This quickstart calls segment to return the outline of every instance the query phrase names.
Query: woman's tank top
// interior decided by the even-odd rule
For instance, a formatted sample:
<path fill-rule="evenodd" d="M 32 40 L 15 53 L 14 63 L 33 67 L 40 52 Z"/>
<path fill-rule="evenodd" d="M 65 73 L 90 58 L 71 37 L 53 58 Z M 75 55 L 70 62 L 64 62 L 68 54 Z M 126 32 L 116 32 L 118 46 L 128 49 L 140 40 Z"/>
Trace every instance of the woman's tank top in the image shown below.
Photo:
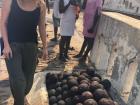
<path fill-rule="evenodd" d="M 40 7 L 37 7 L 35 10 L 31 11 L 25 11 L 19 7 L 18 2 L 17 4 L 17 0 L 12 0 L 11 9 L 10 13 L 9 14 L 7 26 L 8 37 L 9 43 L 16 42 L 20 43 L 29 42 L 33 42 L 37 43 L 37 31 L 36 29 L 39 22 L 40 14 Z"/>

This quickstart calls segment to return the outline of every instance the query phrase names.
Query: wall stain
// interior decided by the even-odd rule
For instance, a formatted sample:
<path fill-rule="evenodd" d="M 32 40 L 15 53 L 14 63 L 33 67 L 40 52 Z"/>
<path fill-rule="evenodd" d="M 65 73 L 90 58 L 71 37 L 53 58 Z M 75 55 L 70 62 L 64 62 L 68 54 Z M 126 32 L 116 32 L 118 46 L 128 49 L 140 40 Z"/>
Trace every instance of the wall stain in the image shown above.
<path fill-rule="evenodd" d="M 119 68 L 120 62 L 118 56 L 114 62 L 114 63 L 113 69 L 112 76 L 111 78 L 117 81 L 119 78 Z"/>
<path fill-rule="evenodd" d="M 136 81 L 139 86 L 140 86 L 140 65 L 138 65 L 138 69 L 136 77 Z"/>

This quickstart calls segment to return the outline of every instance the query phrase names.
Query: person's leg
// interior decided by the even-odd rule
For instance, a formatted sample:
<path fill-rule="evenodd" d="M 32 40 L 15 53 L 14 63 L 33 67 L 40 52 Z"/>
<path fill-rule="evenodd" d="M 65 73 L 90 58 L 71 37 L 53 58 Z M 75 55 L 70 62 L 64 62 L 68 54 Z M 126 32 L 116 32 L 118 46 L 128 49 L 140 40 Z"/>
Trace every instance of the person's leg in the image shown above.
<path fill-rule="evenodd" d="M 88 38 L 87 41 L 87 45 L 88 43 L 86 50 L 84 54 L 80 60 L 82 61 L 86 61 L 86 59 L 90 50 L 92 49 L 94 42 L 94 38 Z"/>
<path fill-rule="evenodd" d="M 9 75 L 10 86 L 12 94 L 14 98 L 14 105 L 24 105 L 25 90 L 26 88 L 26 80 L 24 74 L 22 70 L 22 57 L 21 50 L 22 46 L 20 44 L 14 43 L 10 45 L 12 50 L 12 54 L 13 54 L 12 58 L 8 59 L 6 59 L 6 63 Z"/>
<path fill-rule="evenodd" d="M 94 38 L 88 38 L 88 42 L 87 40 L 88 44 L 87 48 L 84 55 L 85 56 L 87 56 L 90 50 L 92 49 L 94 41 Z"/>
<path fill-rule="evenodd" d="M 54 15 L 52 15 L 53 22 L 54 34 L 54 38 L 51 39 L 51 41 L 57 41 L 57 35 L 58 27 L 56 25 L 56 17 L 55 19 Z"/>
<path fill-rule="evenodd" d="M 64 56 L 65 47 L 66 43 L 66 37 L 65 36 L 61 36 L 60 42 L 59 45 L 59 51 L 60 55 L 59 56 L 59 60 L 66 62 L 66 60 Z"/>
<path fill-rule="evenodd" d="M 59 51 L 60 57 L 63 55 L 64 51 L 64 46 L 65 40 L 64 36 L 61 36 L 60 42 L 59 45 Z"/>
<path fill-rule="evenodd" d="M 67 59 L 69 59 L 68 54 L 67 56 L 68 52 L 70 46 L 71 36 L 66 36 L 66 42 L 64 55 Z"/>
<path fill-rule="evenodd" d="M 87 46 L 87 39 L 88 38 L 84 37 L 84 41 L 81 48 L 80 52 L 76 55 L 73 57 L 76 58 L 82 57 L 84 51 Z"/>
<path fill-rule="evenodd" d="M 22 50 L 23 60 L 22 58 L 22 62 L 23 66 L 22 64 L 23 71 L 26 79 L 26 84 L 25 95 L 27 95 L 31 89 L 33 82 L 34 75 L 36 67 L 37 53 L 37 44 L 35 43 L 27 43 L 25 44 L 24 45 L 24 46 Z"/>
<path fill-rule="evenodd" d="M 57 37 L 58 27 L 56 25 L 54 28 L 54 38 L 57 39 Z"/>
<path fill-rule="evenodd" d="M 53 21 L 54 33 L 54 38 L 51 39 L 51 41 L 57 41 L 57 38 L 58 28 L 60 25 L 60 19 L 53 16 Z"/>
<path fill-rule="evenodd" d="M 51 41 L 57 41 L 57 37 L 58 27 L 54 26 L 54 38 L 51 39 Z"/>

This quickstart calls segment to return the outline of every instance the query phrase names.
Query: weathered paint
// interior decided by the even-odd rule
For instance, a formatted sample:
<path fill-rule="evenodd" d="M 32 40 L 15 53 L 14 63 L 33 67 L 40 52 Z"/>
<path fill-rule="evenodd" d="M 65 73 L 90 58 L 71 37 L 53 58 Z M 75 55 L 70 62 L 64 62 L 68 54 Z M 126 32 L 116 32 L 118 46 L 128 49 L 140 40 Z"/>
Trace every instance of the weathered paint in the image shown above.
<path fill-rule="evenodd" d="M 105 9 L 112 10 L 121 11 L 127 13 L 138 15 L 140 16 L 140 1 L 138 0 L 105 0 L 104 7 Z"/>
<path fill-rule="evenodd" d="M 132 18 L 118 13 L 104 12 L 101 17 L 100 24 L 99 22 L 99 27 L 95 41 L 95 43 L 92 51 L 91 52 L 91 60 L 99 71 L 100 72 L 104 73 L 104 77 L 109 78 L 112 82 L 113 86 L 122 100 L 127 104 L 130 105 L 140 105 L 140 100 L 138 100 L 140 97 L 140 93 L 136 93 L 140 91 L 140 64 L 139 66 L 140 59 L 140 55 L 139 57 L 140 51 L 140 20 L 134 19 Z"/>

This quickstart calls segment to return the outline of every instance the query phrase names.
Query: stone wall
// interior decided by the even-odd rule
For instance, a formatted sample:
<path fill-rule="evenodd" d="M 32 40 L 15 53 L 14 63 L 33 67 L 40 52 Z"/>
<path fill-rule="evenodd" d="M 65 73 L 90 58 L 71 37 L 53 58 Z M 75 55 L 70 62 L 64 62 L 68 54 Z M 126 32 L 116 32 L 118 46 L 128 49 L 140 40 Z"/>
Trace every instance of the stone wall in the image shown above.
<path fill-rule="evenodd" d="M 2 0 L 0 0 L 0 9 L 2 6 Z"/>
<path fill-rule="evenodd" d="M 113 85 L 113 87 L 117 92 L 121 99 L 128 105 L 140 105 L 140 77 L 140 26 L 140 20 L 135 19 L 118 13 L 104 12 L 101 17 L 100 24 L 99 22 L 99 27 L 96 38 L 94 46 L 92 51 L 91 54 L 90 60 L 94 63 L 99 72 L 102 73 L 105 78 L 109 78 L 111 81 Z"/>
<path fill-rule="evenodd" d="M 138 0 L 105 0 L 104 7 L 104 9 L 113 10 L 124 12 L 129 14 L 133 14 L 138 15 L 140 16 L 140 1 Z"/>

